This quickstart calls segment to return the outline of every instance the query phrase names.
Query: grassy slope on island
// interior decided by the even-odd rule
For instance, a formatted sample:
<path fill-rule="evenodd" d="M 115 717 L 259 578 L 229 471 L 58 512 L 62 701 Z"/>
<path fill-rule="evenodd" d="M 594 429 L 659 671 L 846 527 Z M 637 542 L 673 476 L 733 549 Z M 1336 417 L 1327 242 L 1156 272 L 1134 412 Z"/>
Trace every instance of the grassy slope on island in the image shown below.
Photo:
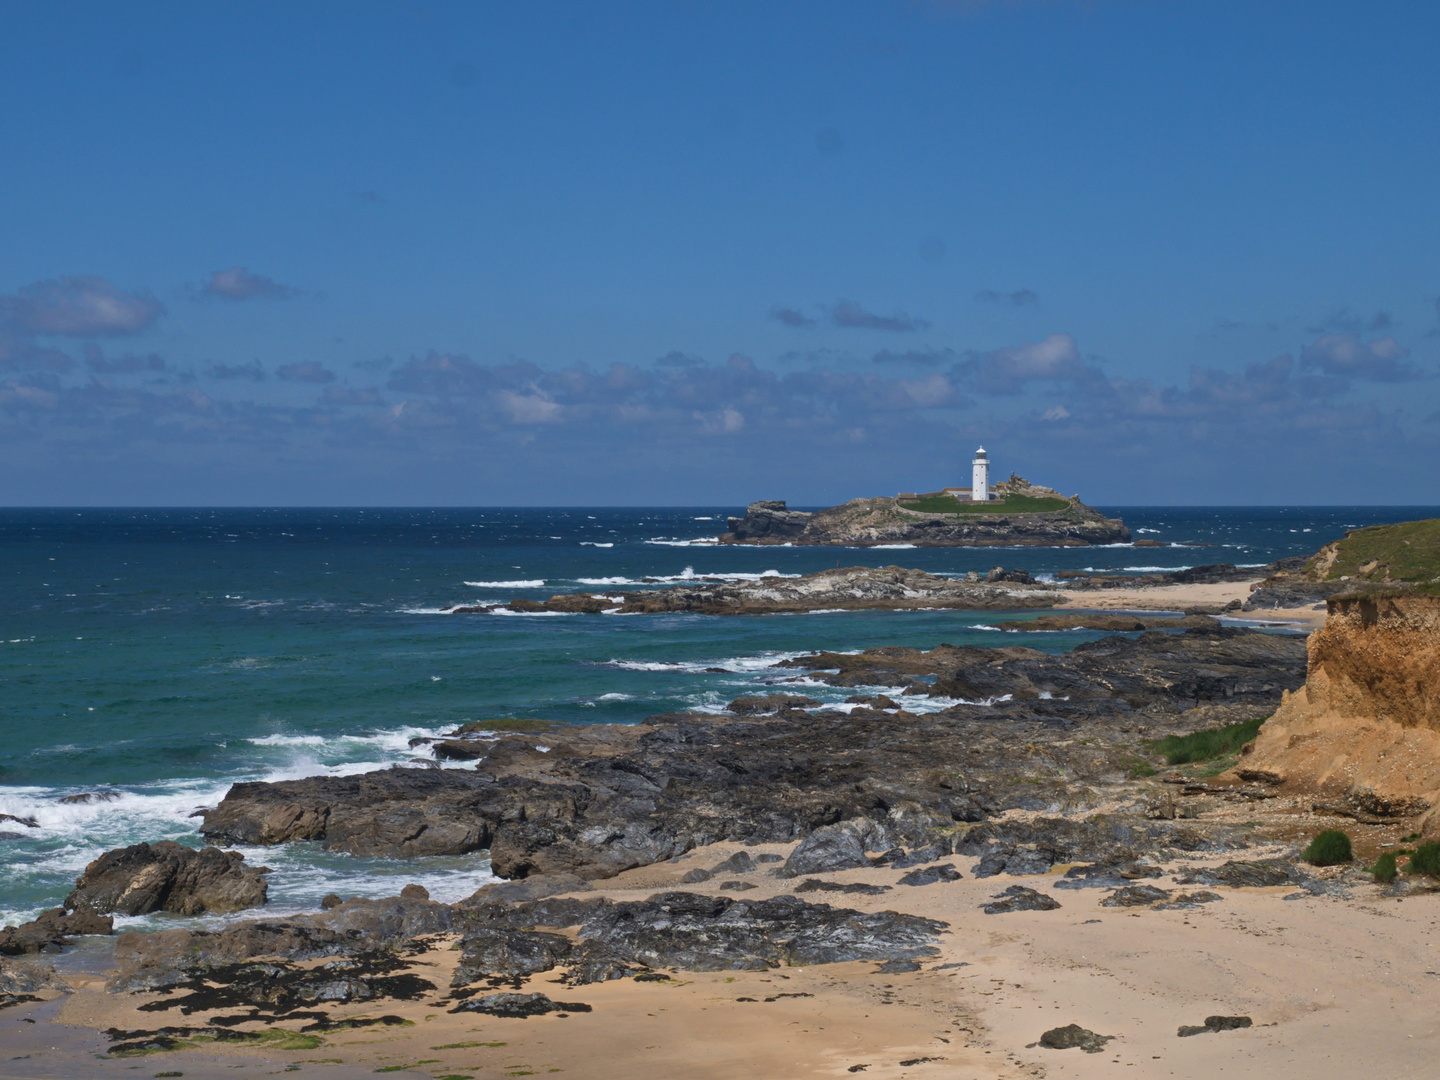
<path fill-rule="evenodd" d="M 944 495 L 899 503 L 903 509 L 935 514 L 967 515 L 985 513 L 1039 513 L 1060 511 L 1069 507 L 1069 501 L 1063 498 L 1040 498 L 1029 496 L 1014 495 L 986 502 L 961 502 L 952 496 Z"/>
<path fill-rule="evenodd" d="M 1341 540 L 1327 546 L 1309 560 L 1305 569 L 1306 576 L 1319 580 L 1336 580 L 1345 577 L 1378 583 L 1413 583 L 1428 585 L 1440 584 L 1440 518 L 1365 528 L 1352 531 Z"/>

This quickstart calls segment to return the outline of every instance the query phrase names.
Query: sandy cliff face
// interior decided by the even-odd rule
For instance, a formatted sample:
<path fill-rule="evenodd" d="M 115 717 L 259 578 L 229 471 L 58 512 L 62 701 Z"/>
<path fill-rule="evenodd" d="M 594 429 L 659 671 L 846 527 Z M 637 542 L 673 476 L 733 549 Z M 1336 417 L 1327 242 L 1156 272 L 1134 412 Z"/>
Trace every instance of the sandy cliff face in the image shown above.
<path fill-rule="evenodd" d="M 1440 596 L 1413 596 L 1331 599 L 1326 625 L 1309 638 L 1307 685 L 1284 697 L 1282 705 L 1262 729 L 1252 751 L 1241 761 L 1240 775 L 1318 791 L 1364 813 L 1398 817 L 1427 810 L 1440 826 Z"/>

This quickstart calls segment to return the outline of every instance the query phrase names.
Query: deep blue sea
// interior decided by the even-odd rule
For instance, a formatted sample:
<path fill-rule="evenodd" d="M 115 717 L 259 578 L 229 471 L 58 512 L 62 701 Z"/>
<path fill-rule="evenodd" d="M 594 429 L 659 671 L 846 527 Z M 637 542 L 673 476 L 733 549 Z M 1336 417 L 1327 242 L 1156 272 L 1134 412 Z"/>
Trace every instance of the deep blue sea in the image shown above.
<path fill-rule="evenodd" d="M 838 565 L 898 563 L 948 575 L 1017 565 L 1039 575 L 1069 569 L 1147 571 L 1219 562 L 1256 565 L 1312 551 L 1352 527 L 1440 515 L 1440 508 L 1111 508 L 1141 537 L 1178 546 L 1065 549 L 1006 548 L 868 549 L 715 546 L 730 507 L 676 509 L 176 509 L 0 510 L 0 813 L 37 820 L 38 829 L 0 820 L 0 925 L 58 903 L 88 862 L 114 846 L 166 837 L 198 845 L 193 811 L 216 803 L 232 781 L 357 772 L 408 761 L 412 737 L 434 735 L 466 721 L 531 716 L 571 722 L 634 722 L 657 712 L 718 708 L 781 677 L 774 661 L 814 649 L 855 650 L 878 645 L 1000 644 L 1006 635 L 985 628 L 994 612 L 861 612 L 757 617 L 448 615 L 455 603 L 636 587 L 644 578 L 805 573 Z M 272 868 L 271 905 L 281 911 L 312 907 L 323 894 L 390 895 L 406 881 L 420 881 L 440 900 L 457 900 L 490 878 L 484 855 L 400 863 L 325 854 L 312 844 L 245 852 Z M 1097 635 L 1080 632 L 1027 637 L 1026 644 L 1060 652 Z M 856 691 L 806 685 L 807 694 L 838 702 Z M 114 797 L 78 805 L 56 800 L 88 791 Z M 918 698 L 912 709 L 942 707 Z"/>

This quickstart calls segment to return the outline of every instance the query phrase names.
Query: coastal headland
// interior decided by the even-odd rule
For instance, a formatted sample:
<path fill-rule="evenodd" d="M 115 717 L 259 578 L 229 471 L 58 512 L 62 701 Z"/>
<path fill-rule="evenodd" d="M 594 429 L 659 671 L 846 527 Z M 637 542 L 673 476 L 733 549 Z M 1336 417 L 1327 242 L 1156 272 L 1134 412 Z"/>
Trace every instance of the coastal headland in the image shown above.
<path fill-rule="evenodd" d="M 1239 594 L 1219 611 L 1025 610 L 993 621 L 1016 645 L 818 651 L 774 662 L 767 693 L 626 725 L 481 720 L 414 743 L 411 767 L 233 786 L 218 804 L 199 810 L 206 851 L 138 844 L 93 862 L 58 909 L 0 936 L 0 1015 L 19 1059 L 0 1065 L 0 1076 L 79 1075 L 257 1076 L 282 1067 L 303 1077 L 385 1074 L 448 1079 L 570 1073 L 594 1077 L 873 1076 L 1098 1077 L 1133 1068 L 1136 1076 L 1348 1075 L 1358 1054 L 1384 1072 L 1422 1076 L 1434 1053 L 1426 939 L 1437 908 L 1440 865 L 1425 862 L 1435 805 L 1434 612 L 1440 567 L 1412 557 L 1429 533 L 1352 536 L 1312 558 L 1239 574 L 1232 567 L 1148 588 L 1227 590 L 1329 605 L 1325 628 L 1306 638 L 1245 625 Z M 418 859 L 487 851 L 499 881 L 447 905 L 414 885 L 385 900 L 328 897 L 316 912 L 269 912 L 256 853 L 290 844 L 315 844 L 338 858 Z M 1029 635 L 1081 627 L 1107 634 L 1058 655 L 1025 646 Z M 172 928 L 107 934 L 114 916 L 174 912 Z M 1344 855 L 1322 858 L 1306 847 L 1319 832 L 1346 832 Z M 1099 580 L 1079 583 L 1060 600 L 1146 589 Z M 806 692 L 818 686 L 854 691 L 843 705 L 824 705 Z M 1043 587 L 997 580 L 978 584 L 1038 593 Z"/>

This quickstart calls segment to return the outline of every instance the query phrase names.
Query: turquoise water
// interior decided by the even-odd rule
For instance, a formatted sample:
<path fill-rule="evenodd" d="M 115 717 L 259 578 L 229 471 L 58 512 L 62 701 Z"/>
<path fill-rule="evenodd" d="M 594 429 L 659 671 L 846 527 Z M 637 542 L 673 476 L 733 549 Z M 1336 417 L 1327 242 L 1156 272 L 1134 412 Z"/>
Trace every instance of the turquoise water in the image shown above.
<path fill-rule="evenodd" d="M 998 644 L 1014 640 L 987 628 L 995 613 L 865 612 L 762 617 L 446 615 L 455 603 L 545 596 L 564 590 L 647 587 L 642 579 L 680 580 L 697 575 L 799 574 L 837 565 L 901 564 L 956 575 L 1001 564 L 1044 574 L 1066 569 L 1149 570 L 1218 562 L 1262 564 L 1280 556 L 1309 553 L 1352 526 L 1438 515 L 1436 508 L 1116 509 L 1139 537 L 1210 547 L 1046 549 L 859 549 L 713 546 L 731 507 L 678 510 L 8 510 L 0 519 L 0 812 L 38 821 L 38 829 L 0 821 L 0 924 L 58 902 L 87 862 L 112 846 L 167 837 L 196 844 L 194 810 L 216 803 L 232 781 L 362 771 L 408 761 L 410 739 L 437 734 L 460 722 L 520 716 L 575 722 L 634 722 L 657 712 L 715 708 L 787 676 L 771 667 L 777 659 L 815 649 L 856 650 L 877 645 Z M 441 899 L 458 899 L 489 878 L 483 855 L 401 864 L 331 855 L 300 845 L 246 853 L 273 868 L 272 901 L 278 909 L 311 907 L 326 892 L 381 896 L 417 879 Z M 1028 637 L 1028 644 L 1058 652 L 1097 635 L 1082 632 Z M 806 685 L 806 693 L 837 703 L 856 691 Z M 114 797 L 77 806 L 56 801 L 80 792 Z"/>

